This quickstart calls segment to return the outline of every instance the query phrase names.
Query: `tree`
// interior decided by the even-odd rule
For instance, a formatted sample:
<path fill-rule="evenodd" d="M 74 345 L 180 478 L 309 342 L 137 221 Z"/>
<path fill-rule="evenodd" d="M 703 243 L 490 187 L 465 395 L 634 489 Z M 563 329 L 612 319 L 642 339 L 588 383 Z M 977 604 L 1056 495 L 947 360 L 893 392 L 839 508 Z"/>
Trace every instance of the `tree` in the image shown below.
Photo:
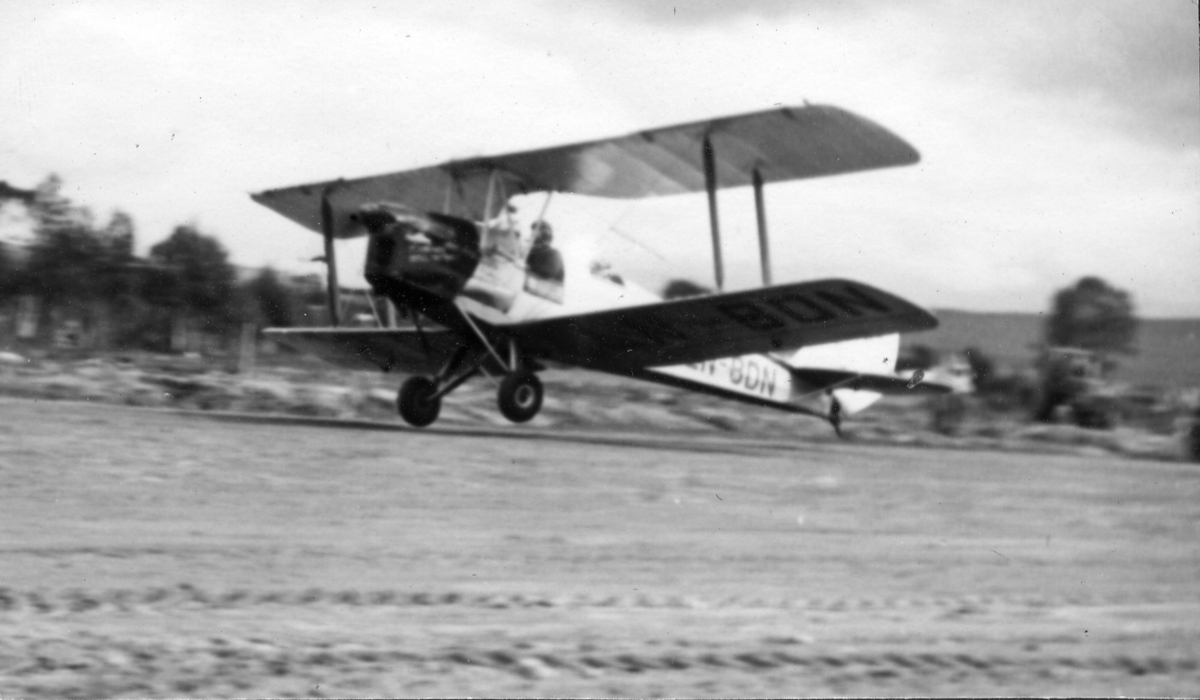
<path fill-rule="evenodd" d="M 34 238 L 23 277 L 26 289 L 42 297 L 51 305 L 85 306 L 97 300 L 114 300 L 128 296 L 132 290 L 129 269 L 133 260 L 133 220 L 127 213 L 116 211 L 106 229 L 95 230 L 90 210 L 75 205 L 61 193 L 62 181 L 55 175 L 49 175 L 33 192 L 27 207 L 35 225 Z"/>
<path fill-rule="evenodd" d="M 17 188 L 10 185 L 5 181 L 0 180 L 0 202 L 10 199 L 31 203 L 36 195 L 34 191 Z"/>
<path fill-rule="evenodd" d="M 675 279 L 668 282 L 663 290 L 662 295 L 665 300 L 677 299 L 698 296 L 703 296 L 712 294 L 712 290 L 697 283 L 684 279 Z"/>
<path fill-rule="evenodd" d="M 133 219 L 124 212 L 116 211 L 106 227 L 98 230 L 90 210 L 75 204 L 62 193 L 62 180 L 51 174 L 23 199 L 30 219 L 33 223 L 33 239 L 17 280 L 1 286 L 40 298 L 48 318 L 58 323 L 65 319 L 84 322 L 92 344 L 107 345 L 114 337 L 114 329 L 137 324 L 140 304 L 135 295 L 136 287 L 137 262 L 133 255 Z"/>
<path fill-rule="evenodd" d="M 0 240 L 0 303 L 18 293 L 20 286 L 19 276 L 22 271 L 16 260 L 4 242 Z M 26 212 L 32 204 L 36 195 L 34 191 L 21 189 L 11 186 L 6 181 L 0 181 L 0 228 L 2 228 L 10 212 L 4 210 L 5 204 L 9 201 L 23 202 Z"/>
<path fill-rule="evenodd" d="M 1193 461 L 1200 462 L 1200 408 L 1197 408 L 1193 415 L 1193 421 L 1188 434 L 1188 450 Z"/>
<path fill-rule="evenodd" d="M 51 174 L 36 187 L 29 205 L 29 212 L 35 223 L 35 235 L 40 236 L 52 234 L 59 231 L 84 228 L 91 230 L 92 216 L 88 209 L 73 204 L 70 199 L 61 193 L 62 181 L 57 175 Z"/>
<path fill-rule="evenodd" d="M 1075 286 L 1061 290 L 1054 297 L 1052 313 L 1046 324 L 1046 343 L 1050 346 L 1070 346 L 1094 351 L 1104 356 L 1118 353 L 1133 354 L 1138 323 L 1128 293 L 1113 287 L 1099 277 L 1089 276 L 1079 280 Z"/>
<path fill-rule="evenodd" d="M 269 325 L 275 327 L 289 327 L 294 325 L 296 300 L 291 292 L 279 279 L 275 271 L 267 267 L 247 284 L 247 292 L 257 308 L 258 315 Z"/>
<path fill-rule="evenodd" d="M 939 359 L 938 353 L 932 348 L 923 344 L 915 344 L 901 349 L 895 367 L 896 372 L 911 370 L 929 370 L 938 363 Z"/>
<path fill-rule="evenodd" d="M 105 228 L 94 233 L 98 240 L 99 256 L 95 266 L 98 277 L 97 284 L 100 298 L 123 305 L 132 303 L 137 292 L 136 275 L 139 262 L 133 255 L 134 235 L 134 224 L 132 218 L 125 212 L 116 210 Z"/>
<path fill-rule="evenodd" d="M 68 225 L 63 223 L 46 229 L 38 228 L 36 238 L 30 249 L 22 277 L 24 290 L 41 297 L 48 306 L 73 306 L 94 299 L 100 291 L 100 269 L 105 254 L 100 242 L 93 232 L 81 224 Z"/>
<path fill-rule="evenodd" d="M 228 260 L 228 254 L 217 240 L 199 232 L 193 224 L 177 226 L 169 238 L 149 249 L 151 261 L 159 266 L 159 272 L 147 276 L 147 292 L 157 304 L 190 317 L 202 319 L 213 325 L 227 326 L 238 315 L 234 305 L 234 271 Z"/>
<path fill-rule="evenodd" d="M 17 281 L 18 269 L 16 264 L 9 254 L 4 244 L 0 241 L 0 303 L 11 297 L 16 291 L 18 283 Z"/>
<path fill-rule="evenodd" d="M 135 227 L 132 217 L 124 211 L 116 210 L 103 230 L 102 234 L 106 244 L 111 250 L 115 257 L 124 258 L 132 258 L 133 254 L 135 235 Z"/>
<path fill-rule="evenodd" d="M 993 360 L 976 347 L 970 347 L 963 350 L 971 369 L 974 386 L 977 392 L 986 393 L 992 385 L 995 378 L 995 364 Z"/>

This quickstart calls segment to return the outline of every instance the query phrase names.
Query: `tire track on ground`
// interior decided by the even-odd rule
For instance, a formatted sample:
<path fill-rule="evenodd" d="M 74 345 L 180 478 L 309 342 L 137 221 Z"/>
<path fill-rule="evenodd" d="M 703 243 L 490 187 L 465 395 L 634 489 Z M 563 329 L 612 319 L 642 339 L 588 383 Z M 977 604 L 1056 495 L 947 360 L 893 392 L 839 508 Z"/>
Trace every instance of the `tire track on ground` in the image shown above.
<path fill-rule="evenodd" d="M 1089 656 L 987 655 L 945 652 L 801 653 L 762 646 L 718 651 L 602 650 L 532 651 L 516 647 L 460 648 L 427 651 L 348 643 L 321 643 L 281 647 L 264 640 L 216 637 L 199 644 L 160 644 L 90 635 L 68 643 L 60 639 L 0 641 L 0 678 L 19 683 L 66 672 L 109 675 L 125 673 L 143 678 L 186 665 L 214 678 L 235 670 L 242 675 L 282 675 L 308 673 L 372 674 L 382 665 L 419 669 L 467 667 L 497 671 L 529 679 L 543 679 L 565 674 L 581 677 L 654 673 L 769 673 L 802 671 L 811 675 L 848 674 L 883 679 L 948 675 L 960 678 L 998 673 L 1034 678 L 1046 671 L 1100 673 L 1129 677 L 1155 675 L 1200 678 L 1200 663 L 1195 657 L 1155 655 L 1095 655 Z"/>
<path fill-rule="evenodd" d="M 713 598 L 679 595 L 609 595 L 584 593 L 560 595 L 519 593 L 488 593 L 337 589 L 208 590 L 185 584 L 174 587 L 93 590 L 71 589 L 58 591 L 22 590 L 0 587 L 0 614 L 52 614 L 175 609 L 236 609 L 264 606 L 414 607 L 443 606 L 497 609 L 562 608 L 713 609 L 767 609 L 824 612 L 859 612 L 931 609 L 963 614 L 982 612 L 995 607 L 1039 608 L 1161 604 L 1165 601 L 1155 597 L 1105 596 L 1084 595 L 1056 597 L 1015 596 L 856 597 L 836 598 L 774 598 L 733 596 Z"/>

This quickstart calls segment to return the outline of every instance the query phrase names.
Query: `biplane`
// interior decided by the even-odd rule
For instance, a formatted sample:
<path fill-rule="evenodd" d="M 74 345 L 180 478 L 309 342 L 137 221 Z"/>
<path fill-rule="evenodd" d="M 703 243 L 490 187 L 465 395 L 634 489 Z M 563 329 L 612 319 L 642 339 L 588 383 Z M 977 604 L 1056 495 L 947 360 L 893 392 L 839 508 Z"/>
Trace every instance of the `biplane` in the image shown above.
<path fill-rule="evenodd" d="M 253 200 L 324 236 L 330 327 L 267 330 L 279 343 L 347 365 L 412 374 L 399 388 L 396 404 L 400 417 L 415 427 L 435 422 L 444 396 L 481 373 L 496 380 L 499 411 L 517 424 L 534 418 L 543 404 L 543 386 L 536 373 L 551 366 L 572 366 L 700 391 L 739 401 L 820 417 L 838 429 L 842 416 L 861 410 L 883 394 L 947 389 L 893 374 L 901 333 L 936 327 L 934 316 L 897 296 L 856 281 L 836 278 L 772 286 L 763 189 L 765 184 L 911 164 L 920 160 L 916 150 L 885 128 L 841 108 L 809 104 L 642 131 L 620 137 L 488 157 L 469 158 L 396 173 L 299 185 L 251 194 Z M 506 215 L 508 200 L 519 195 L 566 193 L 607 198 L 648 198 L 706 191 L 717 289 L 713 294 L 665 300 L 602 266 L 580 269 L 566 266 L 542 211 L 527 233 Z M 764 287 L 725 293 L 717 194 L 722 188 L 753 187 Z M 364 278 L 375 295 L 386 298 L 411 324 L 400 328 L 393 319 L 372 329 L 340 326 L 335 240 L 368 236 Z"/>

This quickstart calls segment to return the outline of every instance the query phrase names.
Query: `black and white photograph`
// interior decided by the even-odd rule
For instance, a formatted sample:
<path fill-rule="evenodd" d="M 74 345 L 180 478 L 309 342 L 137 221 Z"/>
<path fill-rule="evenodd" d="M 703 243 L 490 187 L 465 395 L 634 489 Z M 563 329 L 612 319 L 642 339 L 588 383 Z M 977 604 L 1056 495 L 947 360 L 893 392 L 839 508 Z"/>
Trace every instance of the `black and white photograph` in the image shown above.
<path fill-rule="evenodd" d="M 0 1 L 0 647 L 0 698 L 1193 696 L 1200 687 L 1200 38 L 1197 0 L 838 0 L 176 1 Z"/>

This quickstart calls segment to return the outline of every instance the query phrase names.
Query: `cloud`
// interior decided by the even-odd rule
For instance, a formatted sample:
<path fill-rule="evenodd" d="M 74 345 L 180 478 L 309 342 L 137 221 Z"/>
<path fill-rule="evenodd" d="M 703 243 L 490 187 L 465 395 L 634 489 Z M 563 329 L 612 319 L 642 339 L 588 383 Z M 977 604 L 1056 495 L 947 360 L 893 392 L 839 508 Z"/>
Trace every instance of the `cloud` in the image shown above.
<path fill-rule="evenodd" d="M 988 3 L 742 2 L 569 4 L 556 2 L 380 4 L 156 4 L 116 1 L 25 10 L 0 46 L 0 93 L 7 97 L 0 132 L 0 178 L 30 186 L 52 170 L 64 175 L 69 195 L 101 212 L 114 204 L 134 214 L 145 245 L 189 217 L 223 238 L 239 263 L 284 265 L 320 254 L 320 239 L 248 201 L 245 192 L 299 182 L 400 170 L 455 158 L 554 145 L 809 99 L 858 111 L 910 140 L 924 156 L 914 168 L 772 186 L 768 198 L 777 282 L 845 273 L 937 306 L 960 303 L 989 309 L 1042 308 L 1053 289 L 1088 273 L 1102 274 L 1160 312 L 1196 313 L 1200 295 L 1179 285 L 1200 262 L 1195 232 L 1200 220 L 1200 151 L 1184 139 L 1198 124 L 1194 10 L 1173 3 Z M 556 197 L 551 214 L 564 237 L 588 231 L 617 266 L 652 277 L 712 278 L 703 196 L 691 199 L 593 203 L 597 210 L 570 217 L 571 202 Z M 748 189 L 721 195 L 722 233 L 731 289 L 759 283 L 752 203 Z M 339 259 L 357 264 L 362 252 L 347 250 Z"/>
<path fill-rule="evenodd" d="M 867 3 L 854 0 L 745 0 L 731 3 L 727 0 L 609 0 L 602 5 L 621 18 L 636 17 L 641 21 L 666 26 L 683 27 L 718 24 L 744 18 L 773 20 L 795 15 L 818 16 L 833 16 L 861 12 Z"/>
<path fill-rule="evenodd" d="M 916 42 L 930 42 L 930 57 L 951 80 L 1004 83 L 1024 92 L 1057 101 L 1064 113 L 1080 122 L 1103 123 L 1141 141 L 1168 148 L 1200 149 L 1200 63 L 1195 2 L 1191 0 L 1164 0 L 1149 3 L 1126 0 L 1060 0 L 1053 2 L 960 3 L 948 1 L 906 5 L 897 10 L 901 33 Z"/>
<path fill-rule="evenodd" d="M 1169 148 L 1200 148 L 1200 60 L 1195 0 L 1159 0 L 1151 3 L 1128 0 L 1029 0 L 998 3 L 946 0 L 893 4 L 830 0 L 803 2 L 765 0 L 681 2 L 677 0 L 610 0 L 603 5 L 615 21 L 635 22 L 661 32 L 731 29 L 748 21 L 796 29 L 834 31 L 854 52 L 864 49 L 858 40 L 868 36 L 877 46 L 874 56 L 915 57 L 934 65 L 953 81 L 998 81 L 1028 92 L 1059 100 L 1065 109 L 1074 109 L 1078 120 L 1104 121 L 1138 140 Z M 837 64 L 821 63 L 826 70 L 837 71 Z M 894 67 L 882 64 L 877 69 L 886 72 Z M 719 54 L 735 61 L 738 54 Z"/>

